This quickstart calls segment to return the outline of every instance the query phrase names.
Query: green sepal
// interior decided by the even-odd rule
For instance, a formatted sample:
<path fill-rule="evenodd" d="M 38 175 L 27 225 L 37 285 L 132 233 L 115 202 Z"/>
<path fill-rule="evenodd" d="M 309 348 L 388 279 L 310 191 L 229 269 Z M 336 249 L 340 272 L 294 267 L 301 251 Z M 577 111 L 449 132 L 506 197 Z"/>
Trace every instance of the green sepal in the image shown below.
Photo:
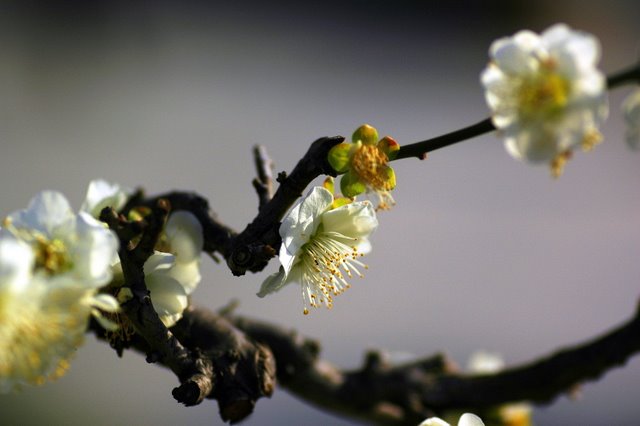
<path fill-rule="evenodd" d="M 346 197 L 354 197 L 365 192 L 367 187 L 365 185 L 354 173 L 348 172 L 341 177 L 340 185 L 342 194 Z"/>
<path fill-rule="evenodd" d="M 335 193 L 334 182 L 334 178 L 330 176 L 327 176 L 323 182 L 322 187 L 323 187 L 333 194 Z"/>
<path fill-rule="evenodd" d="M 400 145 L 392 138 L 390 136 L 386 136 L 380 140 L 377 145 L 379 149 L 383 151 L 387 156 L 389 160 L 393 160 L 396 156 L 400 149 Z"/>
<path fill-rule="evenodd" d="M 353 199 L 344 197 L 337 197 L 339 198 L 335 198 L 331 206 L 331 209 L 333 209 L 349 204 L 353 202 Z"/>
<path fill-rule="evenodd" d="M 392 190 L 395 188 L 396 184 L 396 177 L 393 168 L 389 167 L 387 167 L 385 171 L 386 176 L 385 181 L 385 188 L 388 190 Z"/>
<path fill-rule="evenodd" d="M 362 141 L 361 142 L 366 145 L 371 145 L 375 144 L 378 140 L 378 134 L 377 130 L 373 127 L 367 124 L 362 124 L 359 128 L 355 130 L 352 136 L 353 143 L 354 142 Z"/>
<path fill-rule="evenodd" d="M 328 154 L 328 161 L 332 168 L 338 173 L 342 173 L 346 172 L 349 168 L 350 164 L 350 153 L 352 144 L 348 143 L 341 143 L 331 148 Z"/>

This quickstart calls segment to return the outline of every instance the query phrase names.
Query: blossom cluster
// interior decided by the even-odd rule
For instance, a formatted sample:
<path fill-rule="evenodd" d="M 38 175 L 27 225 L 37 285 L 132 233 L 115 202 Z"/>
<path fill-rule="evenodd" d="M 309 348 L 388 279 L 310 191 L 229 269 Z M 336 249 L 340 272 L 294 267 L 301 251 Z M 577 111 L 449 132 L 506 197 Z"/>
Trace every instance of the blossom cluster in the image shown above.
<path fill-rule="evenodd" d="M 34 197 L 27 208 L 7 215 L 0 230 L 0 392 L 8 392 L 28 384 L 41 384 L 64 374 L 74 353 L 81 344 L 90 318 L 95 318 L 102 327 L 113 333 L 121 324 L 119 300 L 113 295 L 120 295 L 119 289 L 125 284 L 119 260 L 117 236 L 97 219 L 103 207 L 122 208 L 131 194 L 129 190 L 102 180 L 95 180 L 89 186 L 86 198 L 79 212 L 74 212 L 64 195 L 55 191 L 43 191 Z M 200 281 L 199 260 L 203 237 L 200 223 L 190 213 L 178 211 L 171 215 L 165 227 L 159 249 L 144 265 L 145 277 L 154 307 L 168 328 L 179 320 L 188 302 L 187 298 Z"/>
<path fill-rule="evenodd" d="M 6 392 L 27 384 L 40 384 L 63 375 L 75 351 L 82 341 L 90 316 L 94 315 L 104 327 L 113 328 L 113 324 L 104 317 L 103 312 L 117 312 L 118 304 L 112 296 L 99 293 L 99 289 L 109 283 L 112 277 L 111 264 L 118 247 L 117 239 L 108 229 L 86 212 L 74 213 L 65 197 L 60 192 L 44 191 L 33 198 L 26 209 L 12 213 L 4 221 L 0 236 L 0 391 Z"/>

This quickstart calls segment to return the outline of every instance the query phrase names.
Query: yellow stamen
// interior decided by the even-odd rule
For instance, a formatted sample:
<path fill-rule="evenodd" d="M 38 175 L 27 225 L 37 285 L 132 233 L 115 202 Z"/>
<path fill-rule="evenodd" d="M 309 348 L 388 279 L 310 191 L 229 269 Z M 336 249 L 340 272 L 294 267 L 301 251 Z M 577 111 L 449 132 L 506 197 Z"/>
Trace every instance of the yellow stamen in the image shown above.
<path fill-rule="evenodd" d="M 357 247 L 353 245 L 358 240 L 336 232 L 320 232 L 309 241 L 303 248 L 303 253 L 301 257 L 302 266 L 304 270 L 302 278 L 302 289 L 305 315 L 308 314 L 307 306 L 316 307 L 323 303 L 329 310 L 333 305 L 333 297 L 343 293 L 350 286 L 344 277 L 351 278 L 355 275 L 363 276 L 359 268 L 367 269 L 365 265 L 357 259 L 364 255 L 358 251 Z"/>
<path fill-rule="evenodd" d="M 567 162 L 572 156 L 572 152 L 569 150 L 559 154 L 552 160 L 550 164 L 551 172 L 553 178 L 557 178 L 561 176 L 563 172 L 565 166 Z"/>
<path fill-rule="evenodd" d="M 388 156 L 375 145 L 367 145 L 363 144 L 354 152 L 351 165 L 353 170 L 360 178 L 364 183 L 376 190 L 389 190 L 393 189 L 388 179 L 387 170 Z"/>
<path fill-rule="evenodd" d="M 35 235 L 34 237 L 36 257 L 35 269 L 43 269 L 47 274 L 52 275 L 58 273 L 64 272 L 72 268 L 71 262 L 64 242 L 58 239 L 49 240 L 45 237 L 41 235 Z"/>
<path fill-rule="evenodd" d="M 518 97 L 518 104 L 520 109 L 520 113 L 523 118 L 541 117 L 550 118 L 556 115 L 564 109 L 569 102 L 570 88 L 569 80 L 555 72 L 555 64 L 548 62 L 543 64 L 542 68 L 539 72 L 532 76 L 523 80 L 520 86 Z"/>
<path fill-rule="evenodd" d="M 603 138 L 601 133 L 597 129 L 593 128 L 586 132 L 581 143 L 582 150 L 585 152 L 591 151 L 594 147 L 602 142 Z"/>

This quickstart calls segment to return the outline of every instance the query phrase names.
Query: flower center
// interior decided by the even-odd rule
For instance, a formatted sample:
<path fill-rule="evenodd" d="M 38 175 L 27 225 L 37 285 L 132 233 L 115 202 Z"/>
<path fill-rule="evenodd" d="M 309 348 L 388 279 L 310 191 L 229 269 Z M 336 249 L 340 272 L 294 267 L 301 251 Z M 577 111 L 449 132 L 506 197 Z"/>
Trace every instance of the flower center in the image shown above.
<path fill-rule="evenodd" d="M 546 63 L 538 73 L 524 80 L 521 84 L 518 95 L 518 103 L 521 115 L 526 119 L 536 117 L 552 118 L 557 115 L 565 108 L 568 103 L 570 92 L 570 85 L 568 80 L 554 71 L 554 63 Z"/>
<path fill-rule="evenodd" d="M 382 190 L 389 190 L 393 189 L 388 179 L 387 172 L 388 157 L 383 151 L 376 146 L 363 144 L 354 152 L 352 160 L 352 168 L 359 177 L 366 183 L 375 189 Z"/>
<path fill-rule="evenodd" d="M 365 255 L 357 250 L 357 238 L 351 238 L 337 232 L 319 232 L 302 248 L 303 252 L 301 257 L 302 267 L 302 286 L 304 305 L 304 315 L 309 313 L 307 306 L 316 307 L 323 303 L 330 309 L 333 305 L 333 297 L 342 293 L 351 286 L 344 277 L 352 278 L 354 274 L 363 277 L 358 268 L 368 269 L 368 267 L 357 259 Z"/>
<path fill-rule="evenodd" d="M 34 235 L 35 263 L 35 270 L 44 270 L 48 275 L 52 275 L 64 272 L 72 268 L 72 263 L 65 245 L 64 242 L 58 239 L 49 240 L 45 237 L 41 235 Z"/>

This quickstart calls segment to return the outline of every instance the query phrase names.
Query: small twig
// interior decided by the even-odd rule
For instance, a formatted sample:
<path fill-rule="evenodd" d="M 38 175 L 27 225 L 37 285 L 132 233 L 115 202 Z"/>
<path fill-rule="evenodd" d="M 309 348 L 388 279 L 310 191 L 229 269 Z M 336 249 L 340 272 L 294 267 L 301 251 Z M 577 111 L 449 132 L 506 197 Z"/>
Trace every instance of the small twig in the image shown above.
<path fill-rule="evenodd" d="M 344 140 L 340 135 L 335 137 L 323 137 L 313 142 L 307 152 L 297 164 L 291 173 L 287 176 L 279 174 L 280 185 L 274 195 L 267 203 L 263 205 L 255 219 L 238 235 L 232 239 L 229 253 L 225 256 L 227 264 L 234 275 L 243 275 L 248 271 L 256 272 L 264 269 L 270 259 L 274 256 L 281 241 L 278 232 L 280 220 L 291 206 L 300 196 L 313 179 L 322 174 L 335 176 L 335 172 L 329 164 L 327 158 L 328 153 L 331 148 Z"/>
<path fill-rule="evenodd" d="M 256 145 L 253 150 L 254 160 L 257 173 L 257 178 L 253 180 L 253 185 L 258 194 L 259 202 L 259 208 L 262 208 L 265 204 L 269 202 L 273 195 L 273 178 L 272 174 L 273 170 L 273 162 L 269 157 L 266 148 L 261 145 Z"/>
<path fill-rule="evenodd" d="M 413 157 L 420 159 L 424 159 L 427 153 L 456 143 L 470 139 L 495 130 L 495 127 L 492 122 L 490 117 L 478 123 L 440 136 L 415 143 L 401 146 L 400 150 L 396 156 L 395 160 L 403 159 Z"/>
<path fill-rule="evenodd" d="M 613 74 L 607 77 L 607 84 L 609 89 L 617 87 L 627 83 L 633 83 L 640 84 L 640 62 L 637 64 L 629 68 Z"/>

